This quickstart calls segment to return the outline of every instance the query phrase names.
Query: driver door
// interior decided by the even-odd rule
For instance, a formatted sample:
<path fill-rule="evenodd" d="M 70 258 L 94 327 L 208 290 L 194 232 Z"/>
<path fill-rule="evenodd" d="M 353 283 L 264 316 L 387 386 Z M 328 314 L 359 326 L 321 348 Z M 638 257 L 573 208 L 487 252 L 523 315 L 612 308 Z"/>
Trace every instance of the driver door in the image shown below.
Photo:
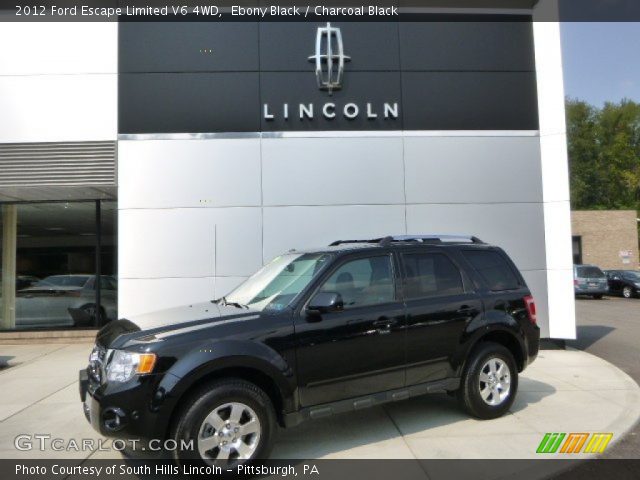
<path fill-rule="evenodd" d="M 403 304 L 399 299 L 397 290 L 398 278 L 396 261 L 390 253 L 355 257 L 345 260 L 326 273 L 320 285 L 309 298 L 320 292 L 339 293 L 345 305 L 342 309 L 318 315 L 308 315 L 304 307 L 296 319 L 297 353 L 297 371 L 301 406 L 317 405 L 403 387 L 405 382 L 405 317 Z"/>

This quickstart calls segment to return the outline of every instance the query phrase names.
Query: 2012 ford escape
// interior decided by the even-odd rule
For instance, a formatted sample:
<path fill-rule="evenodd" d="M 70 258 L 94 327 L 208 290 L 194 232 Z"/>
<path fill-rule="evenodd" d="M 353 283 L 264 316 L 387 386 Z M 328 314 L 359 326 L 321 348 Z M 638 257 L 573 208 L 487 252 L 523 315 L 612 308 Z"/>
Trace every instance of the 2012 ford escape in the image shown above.
<path fill-rule="evenodd" d="M 111 322 L 99 331 L 88 367 L 80 372 L 80 392 L 86 417 L 97 431 L 110 437 L 172 440 L 195 447 L 172 452 L 178 462 L 235 464 L 269 456 L 278 425 L 286 428 L 304 421 L 434 392 L 448 392 L 457 396 L 463 408 L 476 418 L 491 419 L 503 415 L 513 403 L 518 386 L 518 374 L 537 357 L 539 340 L 535 304 L 523 278 L 505 252 L 474 237 L 425 235 L 389 237 L 365 241 L 338 241 L 326 248 L 302 252 L 292 251 L 273 260 L 228 295 L 214 301 Z"/>

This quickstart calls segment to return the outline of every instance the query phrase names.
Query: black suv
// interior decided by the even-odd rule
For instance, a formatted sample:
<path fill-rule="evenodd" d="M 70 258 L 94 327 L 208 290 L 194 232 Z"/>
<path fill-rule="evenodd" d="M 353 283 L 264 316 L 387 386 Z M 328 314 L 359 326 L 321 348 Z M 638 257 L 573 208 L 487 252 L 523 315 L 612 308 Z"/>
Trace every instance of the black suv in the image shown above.
<path fill-rule="evenodd" d="M 221 462 L 238 463 L 268 456 L 278 426 L 289 427 L 301 422 L 434 392 L 455 393 L 464 409 L 481 420 L 502 416 L 512 405 L 518 386 L 518 373 L 537 357 L 539 338 L 534 301 L 520 273 L 504 251 L 472 237 L 432 236 L 402 236 L 363 241 L 337 241 L 327 248 L 308 251 L 292 251 L 273 260 L 227 296 L 214 301 L 111 322 L 99 331 L 88 369 L 80 371 L 80 391 L 85 414 L 95 429 L 106 436 L 162 441 L 175 440 L 179 446 L 172 454 L 176 460 L 210 464 Z"/>

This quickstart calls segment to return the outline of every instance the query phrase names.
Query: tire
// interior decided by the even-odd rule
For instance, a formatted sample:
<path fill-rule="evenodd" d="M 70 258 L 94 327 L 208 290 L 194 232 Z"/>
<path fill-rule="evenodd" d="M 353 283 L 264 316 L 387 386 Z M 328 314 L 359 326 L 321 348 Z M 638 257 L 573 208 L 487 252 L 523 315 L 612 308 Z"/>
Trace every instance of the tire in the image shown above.
<path fill-rule="evenodd" d="M 598 294 L 596 295 L 592 295 L 593 299 L 599 300 L 603 299 L 603 295 L 602 294 Z"/>
<path fill-rule="evenodd" d="M 180 464 L 189 464 L 202 466 L 211 465 L 219 465 L 224 468 L 267 458 L 272 448 L 277 427 L 274 407 L 267 394 L 255 385 L 241 379 L 229 378 L 206 384 L 191 395 L 179 412 L 173 423 L 170 436 L 180 447 L 181 441 L 193 441 L 193 448 L 183 450 L 177 449 L 172 452 L 175 460 Z M 242 436 L 243 431 L 251 432 Z"/>
<path fill-rule="evenodd" d="M 625 286 L 622 291 L 622 295 L 623 297 L 628 299 L 633 297 L 633 291 L 631 287 L 627 286 Z"/>
<path fill-rule="evenodd" d="M 502 345 L 492 342 L 482 342 L 473 350 L 465 367 L 458 392 L 458 399 L 463 409 L 471 415 L 480 419 L 493 419 L 504 415 L 512 405 L 518 388 L 518 371 L 516 363 L 510 351 Z M 494 390 L 489 382 L 495 380 L 490 376 L 501 371 L 491 371 L 492 365 L 494 369 L 498 366 L 502 366 L 502 375 L 508 374 L 496 383 Z"/>

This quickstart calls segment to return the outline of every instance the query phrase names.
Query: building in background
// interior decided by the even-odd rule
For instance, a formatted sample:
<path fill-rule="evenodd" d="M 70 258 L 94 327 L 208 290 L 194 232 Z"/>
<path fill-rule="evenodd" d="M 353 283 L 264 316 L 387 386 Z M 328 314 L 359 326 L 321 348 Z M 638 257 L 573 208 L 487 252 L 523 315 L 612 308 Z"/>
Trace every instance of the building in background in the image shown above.
<path fill-rule="evenodd" d="M 572 211 L 573 256 L 575 264 L 591 264 L 596 265 L 605 270 L 640 270 L 639 260 L 638 215 L 635 210 L 628 210 L 614 211 L 604 210 L 602 211 Z"/>
<path fill-rule="evenodd" d="M 468 233 L 505 248 L 520 268 L 536 298 L 543 337 L 573 338 L 575 334 L 566 135 L 559 25 L 551 22 L 532 22 L 545 2 L 522 0 L 503 12 L 500 1 L 483 1 L 456 18 L 457 11 L 426 10 L 428 22 L 295 22 L 3 24 L 0 39 L 0 200 L 3 204 L 3 280 L 0 325 L 5 329 L 26 328 L 24 304 L 47 308 L 62 298 L 75 300 L 56 304 L 57 312 L 70 312 L 65 325 L 84 325 L 113 311 L 108 285 L 116 289 L 119 317 L 220 297 L 274 256 L 288 249 L 324 245 L 341 238 L 374 238 L 391 234 Z M 322 60 L 329 40 L 335 48 L 333 77 Z M 55 286 L 46 291 L 50 282 L 73 282 L 72 287 Z"/>

